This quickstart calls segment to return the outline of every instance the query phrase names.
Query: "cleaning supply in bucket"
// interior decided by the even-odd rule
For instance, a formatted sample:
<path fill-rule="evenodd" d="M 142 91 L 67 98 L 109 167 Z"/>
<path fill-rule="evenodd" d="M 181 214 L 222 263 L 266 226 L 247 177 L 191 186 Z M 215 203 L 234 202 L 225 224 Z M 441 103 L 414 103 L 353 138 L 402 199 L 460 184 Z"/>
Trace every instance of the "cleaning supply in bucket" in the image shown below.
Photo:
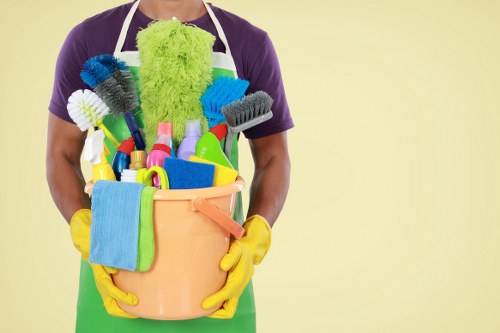
<path fill-rule="evenodd" d="M 112 162 L 112 167 L 115 174 L 117 180 L 120 180 L 122 171 L 129 168 L 130 163 L 131 159 L 131 153 L 134 149 L 134 141 L 132 137 L 122 142 L 118 148 Z"/>
<path fill-rule="evenodd" d="M 230 103 L 243 98 L 249 85 L 249 81 L 239 79 L 226 76 L 219 76 L 200 98 L 204 108 L 204 114 L 207 118 L 209 123 L 209 129 L 220 123 L 225 122 L 225 118 L 221 112 L 222 107 Z"/>
<path fill-rule="evenodd" d="M 95 182 L 99 180 L 116 180 L 114 172 L 111 166 L 107 161 L 106 156 L 109 152 L 104 143 L 105 136 L 103 130 L 97 130 L 90 136 L 86 138 L 83 153 L 83 160 L 90 161 L 93 166 L 93 181 Z"/>
<path fill-rule="evenodd" d="M 96 91 L 99 96 L 104 100 L 109 107 L 112 114 L 116 116 L 123 115 L 135 144 L 139 150 L 145 149 L 145 143 L 132 111 L 137 110 L 139 106 L 137 93 L 131 72 L 124 62 L 120 61 L 111 55 L 106 54 L 93 57 L 86 61 L 81 72 L 81 77 L 84 82 Z"/>
<path fill-rule="evenodd" d="M 128 169 L 124 169 L 121 173 L 121 182 L 136 183 L 137 181 L 137 170 Z"/>
<path fill-rule="evenodd" d="M 222 150 L 220 142 L 227 134 L 227 126 L 224 124 L 219 124 L 214 127 L 207 132 L 202 135 L 198 142 L 196 146 L 196 150 L 195 155 L 197 156 L 219 164 L 225 166 L 229 168 L 234 169 L 230 162 Z"/>
<path fill-rule="evenodd" d="M 190 156 L 195 154 L 196 149 L 196 145 L 200 138 L 202 134 L 200 121 L 197 119 L 193 120 L 187 120 L 185 130 L 185 135 L 178 148 L 177 154 L 177 158 L 185 160 L 189 160 Z"/>
<path fill-rule="evenodd" d="M 170 158 L 171 148 L 168 144 L 171 138 L 168 134 L 169 128 L 168 124 L 165 122 L 160 122 L 157 127 L 157 133 L 158 135 L 154 145 L 153 145 L 152 149 L 147 158 L 146 164 L 148 168 L 155 166 L 163 166 L 164 158 Z M 160 181 L 158 176 L 153 176 L 153 182 L 154 186 L 158 188 L 160 187 Z"/>
<path fill-rule="evenodd" d="M 147 168 L 146 162 L 147 160 L 147 155 L 146 151 L 142 150 L 136 150 L 131 153 L 131 161 L 129 167 L 130 169 L 137 170 L 144 168 Z"/>
<path fill-rule="evenodd" d="M 165 169 L 159 166 L 154 166 L 148 169 L 141 169 L 137 170 L 137 177 L 136 179 L 138 183 L 144 184 L 148 186 L 153 186 L 152 177 L 154 176 L 158 176 L 160 183 L 160 189 L 166 190 L 170 188 L 168 178 Z"/>
<path fill-rule="evenodd" d="M 216 38 L 210 33 L 192 25 L 184 25 L 179 20 L 174 19 L 154 22 L 145 29 L 139 31 L 137 35 L 137 46 L 139 51 L 141 64 L 140 76 L 141 106 L 143 110 L 147 148 L 150 149 L 154 140 L 156 126 L 160 122 L 171 121 L 175 130 L 173 134 L 174 145 L 178 146 L 183 137 L 186 120 L 193 119 L 201 119 L 202 129 L 207 130 L 207 121 L 203 114 L 203 109 L 200 99 L 212 80 L 212 48 Z"/>
<path fill-rule="evenodd" d="M 108 181 L 98 181 L 93 185 L 91 206 L 92 214 L 92 218 L 90 242 L 90 251 L 89 262 L 117 268 L 135 271 L 137 263 L 138 241 L 141 197 L 143 189 L 146 185 L 135 183 L 127 183 Z"/>
<path fill-rule="evenodd" d="M 103 118 L 110 113 L 110 109 L 99 96 L 93 92 L 87 89 L 83 90 L 78 90 L 72 93 L 68 100 L 67 108 L 69 115 L 83 133 L 91 127 L 98 127 L 103 131 L 106 136 L 116 147 L 120 144 L 103 123 Z"/>
<path fill-rule="evenodd" d="M 165 136 L 166 134 L 169 138 L 167 145 L 171 148 L 170 156 L 174 158 L 176 155 L 174 147 L 173 134 L 173 127 L 171 122 L 165 122 L 164 124 L 164 128 Z"/>
<path fill-rule="evenodd" d="M 194 155 L 189 157 L 189 161 L 214 165 L 215 167 L 214 181 L 213 184 L 215 186 L 222 186 L 231 183 L 235 181 L 238 175 L 238 171 L 204 159 L 198 157 Z"/>
<path fill-rule="evenodd" d="M 271 109 L 274 100 L 265 92 L 259 91 L 245 97 L 222 108 L 222 112 L 227 120 L 228 128 L 228 132 L 225 143 L 224 152 L 229 159 L 231 153 L 232 143 L 234 134 L 241 132 L 268 120 L 272 118 L 273 115 Z"/>
<path fill-rule="evenodd" d="M 153 205 L 154 195 L 157 189 L 155 187 L 145 186 L 142 192 L 141 197 L 139 231 L 139 238 L 137 260 L 136 271 L 144 272 L 149 270 L 153 261 L 155 252 L 154 232 L 153 225 Z"/>
<path fill-rule="evenodd" d="M 215 167 L 214 165 L 185 161 L 180 159 L 166 158 L 164 162 L 164 168 L 167 174 L 170 186 L 170 189 L 190 189 L 212 187 L 214 179 Z"/>

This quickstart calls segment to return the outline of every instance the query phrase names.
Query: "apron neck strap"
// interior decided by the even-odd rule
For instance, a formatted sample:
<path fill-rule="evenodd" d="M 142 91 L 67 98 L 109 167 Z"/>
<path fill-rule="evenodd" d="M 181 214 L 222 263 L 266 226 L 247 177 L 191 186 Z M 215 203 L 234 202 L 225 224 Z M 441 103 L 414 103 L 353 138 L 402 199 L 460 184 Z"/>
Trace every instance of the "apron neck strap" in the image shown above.
<path fill-rule="evenodd" d="M 117 42 L 114 54 L 116 54 L 122 51 L 125 41 L 132 19 L 134 15 L 137 10 L 141 0 L 137 0 L 133 5 L 130 10 L 125 19 Z M 213 22 L 216 28 L 218 35 L 225 47 L 227 55 L 231 56 L 231 53 L 227 39 L 220 23 L 216 17 L 211 7 L 207 4 L 205 0 L 202 1 L 206 9 L 208 14 Z"/>
<path fill-rule="evenodd" d="M 116 54 L 122 51 L 129 28 L 133 17 L 140 3 L 140 0 L 137 0 L 133 5 L 130 10 L 125 19 L 117 42 L 114 54 Z"/>
<path fill-rule="evenodd" d="M 227 39 L 223 29 L 219 21 L 216 17 L 211 7 L 207 4 L 205 0 L 202 0 L 208 13 L 208 14 L 212 20 L 215 26 L 220 39 L 224 45 L 226 50 L 226 54 L 230 56 L 231 56 L 231 53 Z"/>

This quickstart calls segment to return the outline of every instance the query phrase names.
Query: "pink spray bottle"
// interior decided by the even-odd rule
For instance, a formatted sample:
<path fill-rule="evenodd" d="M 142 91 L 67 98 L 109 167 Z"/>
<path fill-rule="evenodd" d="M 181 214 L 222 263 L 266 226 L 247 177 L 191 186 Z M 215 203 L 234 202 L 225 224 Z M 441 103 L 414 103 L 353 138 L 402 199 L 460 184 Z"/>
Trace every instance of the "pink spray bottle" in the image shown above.
<path fill-rule="evenodd" d="M 165 122 L 161 122 L 158 124 L 157 133 L 158 135 L 154 145 L 153 145 L 152 149 L 147 158 L 147 162 L 146 163 L 148 168 L 154 166 L 158 166 L 163 167 L 164 163 L 164 159 L 170 157 L 171 149 L 169 145 L 171 141 L 171 138 L 169 134 L 169 125 Z M 158 175 L 153 175 L 153 185 L 158 188 L 160 188 L 160 180 Z"/>

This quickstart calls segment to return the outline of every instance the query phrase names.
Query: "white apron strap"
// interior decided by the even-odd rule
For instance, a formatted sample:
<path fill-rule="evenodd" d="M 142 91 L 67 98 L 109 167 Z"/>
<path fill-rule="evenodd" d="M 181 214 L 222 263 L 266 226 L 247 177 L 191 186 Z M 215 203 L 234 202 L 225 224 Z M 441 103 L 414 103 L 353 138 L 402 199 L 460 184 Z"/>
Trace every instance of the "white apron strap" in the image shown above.
<path fill-rule="evenodd" d="M 225 47 L 227 55 L 231 56 L 231 53 L 227 39 L 221 25 L 219 21 L 216 17 L 211 7 L 207 4 L 205 0 L 203 0 L 203 4 L 205 5 L 206 9 L 216 28 L 218 35 Z"/>
<path fill-rule="evenodd" d="M 125 19 L 118 39 L 115 50 L 114 54 L 116 54 L 122 51 L 128 31 L 133 17 L 140 3 L 140 0 L 137 0 L 133 5 L 130 10 Z"/>

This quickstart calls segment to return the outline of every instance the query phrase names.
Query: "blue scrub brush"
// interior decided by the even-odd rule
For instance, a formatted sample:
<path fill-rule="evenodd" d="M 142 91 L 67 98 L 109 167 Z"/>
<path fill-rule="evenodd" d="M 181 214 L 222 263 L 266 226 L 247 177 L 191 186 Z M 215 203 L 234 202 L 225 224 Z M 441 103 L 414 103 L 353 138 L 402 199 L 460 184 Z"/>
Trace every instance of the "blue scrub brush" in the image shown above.
<path fill-rule="evenodd" d="M 132 111 L 138 109 L 139 103 L 137 93 L 131 72 L 124 62 L 120 61 L 113 56 L 107 54 L 94 57 L 88 60 L 84 65 L 81 75 L 83 81 L 96 91 L 109 106 L 112 114 L 116 116 L 123 115 L 138 150 L 144 150 L 146 146 L 142 135 L 133 115 Z"/>
<path fill-rule="evenodd" d="M 273 100 L 266 92 L 258 91 L 226 106 L 222 107 L 222 112 L 227 122 L 228 128 L 224 149 L 225 154 L 229 160 L 230 159 L 233 138 L 234 134 L 241 132 L 268 120 L 272 118 L 273 115 L 271 109 L 273 102 Z"/>
<path fill-rule="evenodd" d="M 91 127 L 98 127 L 103 131 L 106 136 L 116 147 L 120 144 L 116 139 L 103 124 L 103 118 L 110 113 L 110 109 L 99 96 L 90 90 L 84 89 L 86 90 L 78 90 L 72 93 L 68 100 L 67 109 L 70 116 L 82 132 L 86 131 Z"/>
<path fill-rule="evenodd" d="M 208 120 L 209 124 L 209 129 L 225 121 L 224 115 L 220 112 L 222 107 L 243 97 L 249 85 L 248 81 L 225 76 L 222 76 L 217 78 L 214 82 L 206 91 L 200 99 L 204 108 L 204 114 Z"/>

